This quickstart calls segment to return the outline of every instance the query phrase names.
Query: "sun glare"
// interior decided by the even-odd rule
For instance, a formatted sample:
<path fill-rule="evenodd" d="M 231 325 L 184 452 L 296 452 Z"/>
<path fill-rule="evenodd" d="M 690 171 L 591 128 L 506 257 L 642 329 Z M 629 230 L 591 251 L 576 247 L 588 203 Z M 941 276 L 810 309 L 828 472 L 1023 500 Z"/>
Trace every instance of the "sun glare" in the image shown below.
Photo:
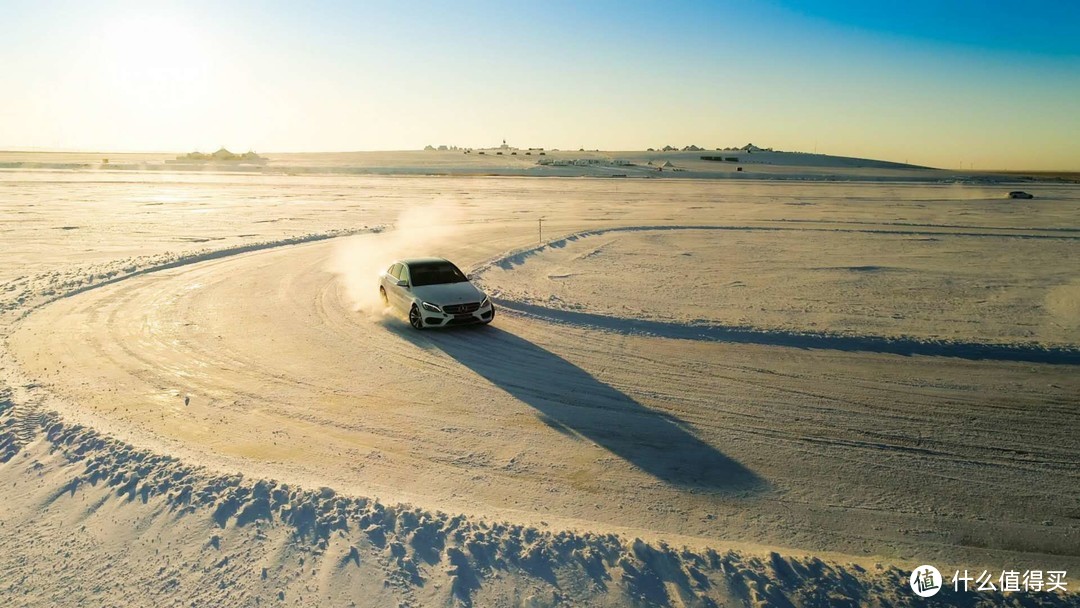
<path fill-rule="evenodd" d="M 210 42 L 196 27 L 176 15 L 157 14 L 128 15 L 110 21 L 102 26 L 97 56 L 94 60 L 102 73 L 101 86 L 106 88 L 103 92 L 119 106 L 135 112 L 150 112 L 173 111 L 206 101 L 213 92 L 215 69 Z"/>

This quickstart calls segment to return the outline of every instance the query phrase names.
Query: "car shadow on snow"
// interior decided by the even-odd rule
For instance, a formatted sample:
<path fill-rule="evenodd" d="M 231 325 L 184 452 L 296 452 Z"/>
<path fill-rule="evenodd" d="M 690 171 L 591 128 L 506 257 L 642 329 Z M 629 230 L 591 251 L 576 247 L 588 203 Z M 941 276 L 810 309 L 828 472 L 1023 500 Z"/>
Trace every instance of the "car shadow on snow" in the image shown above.
<path fill-rule="evenodd" d="M 515 398 L 535 409 L 543 422 L 553 429 L 565 435 L 592 442 L 659 480 L 672 485 L 714 491 L 744 492 L 764 489 L 766 484 L 759 476 L 698 437 L 679 419 L 646 407 L 624 393 L 601 381 L 577 365 L 529 341 L 493 326 L 472 326 L 419 333 L 398 325 L 390 330 L 418 346 L 440 350 Z"/>

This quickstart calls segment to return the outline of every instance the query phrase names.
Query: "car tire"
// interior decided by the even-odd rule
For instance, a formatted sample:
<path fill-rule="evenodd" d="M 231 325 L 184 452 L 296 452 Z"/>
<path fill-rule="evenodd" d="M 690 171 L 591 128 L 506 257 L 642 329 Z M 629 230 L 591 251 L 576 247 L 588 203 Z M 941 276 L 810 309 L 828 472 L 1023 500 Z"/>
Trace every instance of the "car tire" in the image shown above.
<path fill-rule="evenodd" d="M 389 305 L 388 297 L 384 289 L 381 285 L 379 288 L 379 293 L 382 303 L 384 307 L 388 307 Z"/>
<path fill-rule="evenodd" d="M 423 325 L 422 316 L 418 307 L 414 303 L 409 310 L 409 322 L 412 327 L 417 330 L 422 330 L 424 326 Z"/>

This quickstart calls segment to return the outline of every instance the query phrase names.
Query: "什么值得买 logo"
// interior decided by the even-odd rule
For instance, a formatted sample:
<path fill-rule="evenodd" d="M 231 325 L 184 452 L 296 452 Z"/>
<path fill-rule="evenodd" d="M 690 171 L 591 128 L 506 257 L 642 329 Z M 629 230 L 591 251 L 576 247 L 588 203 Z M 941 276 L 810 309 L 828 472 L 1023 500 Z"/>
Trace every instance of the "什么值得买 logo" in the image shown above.
<path fill-rule="evenodd" d="M 917 595 L 921 597 L 930 597 L 936 594 L 940 591 L 942 584 L 942 578 L 940 573 L 935 567 L 928 565 L 922 565 L 915 569 L 912 573 L 909 580 L 912 591 Z"/>

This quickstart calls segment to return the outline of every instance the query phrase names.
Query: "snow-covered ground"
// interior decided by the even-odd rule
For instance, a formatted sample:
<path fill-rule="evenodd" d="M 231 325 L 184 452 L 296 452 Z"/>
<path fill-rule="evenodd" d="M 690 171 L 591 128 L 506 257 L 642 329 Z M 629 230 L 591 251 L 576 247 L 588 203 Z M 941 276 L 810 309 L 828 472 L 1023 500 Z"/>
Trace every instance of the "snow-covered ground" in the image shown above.
<path fill-rule="evenodd" d="M 725 326 L 800 334 L 819 333 L 953 342 L 1066 346 L 1080 344 L 1080 317 L 1074 303 L 1080 302 L 1080 281 L 1072 264 L 1059 263 L 1075 254 L 1077 233 L 1046 231 L 1002 232 L 911 226 L 893 229 L 836 223 L 827 225 L 794 223 L 790 226 L 638 227 L 591 232 L 556 241 L 529 256 L 518 255 L 494 265 L 484 280 L 507 304 L 541 306 L 560 312 L 571 311 L 637 320 L 648 319 L 693 326 Z"/>
<path fill-rule="evenodd" d="M 1080 186 L 1026 185 L 1037 199 L 1007 201 L 1001 188 L 921 184 L 208 174 L 151 172 L 11 171 L 0 173 L 0 370 L 0 499 L 0 590 L 13 604 L 436 605 L 915 605 L 906 580 L 912 566 L 930 562 L 942 570 L 1080 570 L 1080 428 L 1077 424 L 1080 350 Z M 417 333 L 373 304 L 373 274 L 398 255 L 443 254 L 469 270 L 502 304 L 493 327 Z M 1075 602 L 1075 595 L 947 592 L 937 599 L 1032 605 Z"/>

